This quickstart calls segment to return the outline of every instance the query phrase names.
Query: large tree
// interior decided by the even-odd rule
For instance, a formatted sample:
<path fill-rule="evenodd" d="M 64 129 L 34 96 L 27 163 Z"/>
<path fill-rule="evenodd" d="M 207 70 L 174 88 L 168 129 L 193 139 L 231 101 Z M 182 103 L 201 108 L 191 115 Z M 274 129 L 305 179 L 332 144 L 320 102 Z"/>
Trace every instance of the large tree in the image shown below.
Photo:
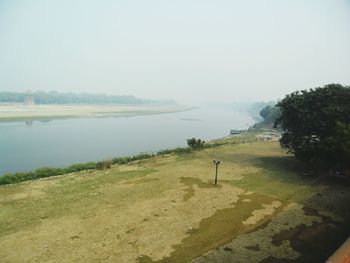
<path fill-rule="evenodd" d="M 337 172 L 345 173 L 349 173 L 350 161 L 350 87 L 337 84 L 330 84 L 321 88 L 317 88 L 293 93 L 287 96 L 276 105 L 280 108 L 281 114 L 276 123 L 282 126 L 284 132 L 280 141 L 282 147 L 287 149 L 294 154 L 296 158 L 304 161 L 311 162 L 321 168 L 331 169 Z"/>

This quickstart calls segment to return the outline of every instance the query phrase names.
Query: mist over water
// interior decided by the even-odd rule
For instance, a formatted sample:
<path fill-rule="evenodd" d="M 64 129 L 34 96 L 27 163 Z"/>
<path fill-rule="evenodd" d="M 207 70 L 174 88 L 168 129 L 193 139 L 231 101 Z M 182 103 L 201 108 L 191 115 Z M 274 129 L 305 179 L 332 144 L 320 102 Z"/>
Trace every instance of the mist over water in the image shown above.
<path fill-rule="evenodd" d="M 46 166 L 60 167 L 82 162 L 94 161 L 121 156 L 135 155 L 141 152 L 155 152 L 159 150 L 181 146 L 186 146 L 186 139 L 194 137 L 209 140 L 229 135 L 230 129 L 245 129 L 254 122 L 252 117 L 245 113 L 222 108 L 203 107 L 189 111 L 166 114 L 129 117 L 107 118 L 91 118 L 56 120 L 45 122 L 34 121 L 22 122 L 0 123 L 0 175 L 10 172 L 27 171 Z"/>

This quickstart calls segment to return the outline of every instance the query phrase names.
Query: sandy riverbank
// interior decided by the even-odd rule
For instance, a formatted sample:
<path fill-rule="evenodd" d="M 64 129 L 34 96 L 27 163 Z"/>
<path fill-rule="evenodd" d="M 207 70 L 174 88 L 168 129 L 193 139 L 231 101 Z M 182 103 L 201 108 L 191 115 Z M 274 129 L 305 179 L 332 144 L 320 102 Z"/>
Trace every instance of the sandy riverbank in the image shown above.
<path fill-rule="evenodd" d="M 112 117 L 142 115 L 157 114 L 184 111 L 192 108 L 179 105 L 37 105 L 33 106 L 15 105 L 0 105 L 0 122 L 20 121 L 64 118 L 87 117 Z"/>

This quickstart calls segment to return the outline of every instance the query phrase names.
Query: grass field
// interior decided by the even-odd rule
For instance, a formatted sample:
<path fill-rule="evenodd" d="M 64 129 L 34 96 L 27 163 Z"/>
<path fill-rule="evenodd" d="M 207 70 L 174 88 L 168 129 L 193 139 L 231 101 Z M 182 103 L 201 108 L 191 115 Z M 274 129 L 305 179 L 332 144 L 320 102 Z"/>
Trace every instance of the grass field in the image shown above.
<path fill-rule="evenodd" d="M 0 105 L 0 122 L 36 120 L 47 120 L 63 118 L 90 117 L 114 117 L 127 116 L 142 115 L 166 113 L 186 110 L 190 109 L 188 107 L 173 105 L 45 105 L 23 106 L 18 105 L 14 106 L 8 105 Z"/>
<path fill-rule="evenodd" d="M 231 144 L 206 149 L 191 158 L 190 154 L 166 155 L 125 165 L 113 166 L 110 170 L 83 172 L 0 187 L 0 262 L 136 262 L 140 263 L 159 262 L 191 262 L 195 263 L 218 262 L 324 262 L 350 234 L 350 195 L 349 186 L 343 182 L 306 175 L 309 171 L 303 165 L 284 153 L 276 142 L 252 142 L 254 143 Z M 222 164 L 219 169 L 219 182 L 217 186 L 213 185 L 214 169 L 211 159 L 222 159 Z"/>

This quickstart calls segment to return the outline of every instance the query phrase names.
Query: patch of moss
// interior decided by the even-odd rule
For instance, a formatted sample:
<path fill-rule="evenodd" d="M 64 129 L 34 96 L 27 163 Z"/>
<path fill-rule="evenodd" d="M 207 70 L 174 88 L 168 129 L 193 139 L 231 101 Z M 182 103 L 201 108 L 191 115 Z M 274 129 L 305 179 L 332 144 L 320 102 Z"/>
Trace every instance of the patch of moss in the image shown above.
<path fill-rule="evenodd" d="M 325 262 L 346 239 L 350 230 L 349 221 L 335 228 L 328 224 L 323 222 L 321 223 L 315 223 L 311 226 L 307 227 L 304 225 L 300 225 L 292 229 L 280 233 L 274 236 L 272 242 L 275 245 L 280 245 L 284 240 L 289 240 L 291 247 L 302 255 L 298 259 L 287 261 L 279 261 L 275 260 L 267 261 L 265 262 L 303 262 L 312 263 Z"/>
<path fill-rule="evenodd" d="M 317 216 L 322 217 L 322 222 L 315 223 L 310 226 L 299 225 L 294 228 L 284 231 L 274 236 L 273 235 L 272 243 L 277 246 L 281 244 L 287 239 L 290 243 L 292 248 L 300 253 L 302 255 L 296 260 L 283 261 L 270 257 L 270 261 L 267 260 L 263 262 L 274 262 L 278 263 L 287 262 L 303 262 L 312 263 L 325 262 L 346 239 L 350 230 L 350 216 L 345 217 L 344 220 L 340 221 L 330 213 L 326 216 L 318 210 L 311 207 L 304 206 L 303 210 L 306 215 Z M 324 199 L 324 195 L 317 195 L 311 198 L 312 204 L 316 202 L 319 203 Z M 336 194 L 336 199 L 340 198 Z M 304 204 L 308 204 L 307 200 Z M 320 200 L 316 201 L 317 197 Z M 330 199 L 328 202 L 332 202 Z"/>
<path fill-rule="evenodd" d="M 139 256 L 137 260 L 138 260 L 138 263 L 154 263 L 154 261 L 149 257 L 144 255 L 140 255 L 142 256 Z"/>
<path fill-rule="evenodd" d="M 272 256 L 266 258 L 263 260 L 259 262 L 262 263 L 289 263 L 298 262 L 302 263 L 301 262 L 297 260 L 283 259 L 276 258 Z M 307 263 L 309 262 L 304 262 Z"/>
<path fill-rule="evenodd" d="M 256 246 L 247 246 L 246 248 L 250 250 L 256 251 L 260 251 L 260 249 L 258 245 L 254 245 Z"/>
<path fill-rule="evenodd" d="M 159 261 L 153 261 L 160 263 L 171 262 L 178 263 L 188 262 L 192 259 L 197 257 L 208 251 L 227 243 L 233 239 L 238 235 L 247 231 L 251 231 L 260 225 L 266 223 L 270 217 L 265 218 L 255 225 L 249 226 L 244 225 L 241 223 L 250 216 L 253 211 L 261 208 L 262 203 L 270 203 L 274 200 L 269 197 L 257 194 L 249 195 L 253 202 L 244 202 L 240 201 L 232 208 L 230 208 L 219 210 L 212 216 L 201 221 L 199 228 L 195 231 L 191 231 L 190 235 L 183 240 L 181 244 L 174 246 L 174 250 L 170 256 Z M 152 262 L 148 257 L 147 261 L 138 261 L 141 262 Z M 276 211 L 272 216 L 279 211 Z"/>

